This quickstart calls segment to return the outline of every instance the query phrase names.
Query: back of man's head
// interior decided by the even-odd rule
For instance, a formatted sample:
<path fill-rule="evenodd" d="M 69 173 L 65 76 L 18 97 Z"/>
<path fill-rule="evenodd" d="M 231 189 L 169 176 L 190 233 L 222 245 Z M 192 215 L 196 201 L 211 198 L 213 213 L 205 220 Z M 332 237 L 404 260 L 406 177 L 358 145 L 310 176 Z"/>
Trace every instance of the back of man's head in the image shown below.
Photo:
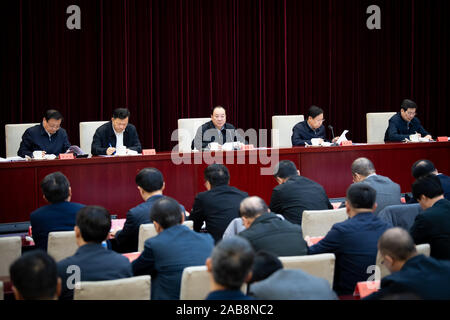
<path fill-rule="evenodd" d="M 412 185 L 412 193 L 414 199 L 419 200 L 423 194 L 425 197 L 432 199 L 439 196 L 444 194 L 440 180 L 436 175 L 432 174 L 420 178 L 415 181 Z"/>
<path fill-rule="evenodd" d="M 268 207 L 264 200 L 259 197 L 255 196 L 251 196 L 253 197 L 248 197 L 241 201 L 240 208 L 240 216 L 252 219 L 257 217 L 262 214 L 268 212 Z"/>
<path fill-rule="evenodd" d="M 140 170 L 135 179 L 137 185 L 142 188 L 145 192 L 151 193 L 162 189 L 164 183 L 164 179 L 162 173 L 158 169 L 154 168 L 145 168 Z"/>
<path fill-rule="evenodd" d="M 49 109 L 44 112 L 44 117 L 46 121 L 49 121 L 50 119 L 59 120 L 63 120 L 63 117 L 61 113 L 57 110 L 53 109 Z"/>
<path fill-rule="evenodd" d="M 178 224 L 181 224 L 183 215 L 182 210 L 179 204 L 175 199 L 168 197 L 164 196 L 157 200 L 153 205 L 150 211 L 150 219 L 155 222 L 157 222 L 164 230 Z"/>
<path fill-rule="evenodd" d="M 112 118 L 117 119 L 117 118 L 122 120 L 128 118 L 130 114 L 130 111 L 128 109 L 124 108 L 116 108 L 113 112 Z"/>
<path fill-rule="evenodd" d="M 360 183 L 355 183 L 350 186 L 347 190 L 347 194 L 346 196 L 347 200 L 351 206 L 355 209 L 372 209 L 375 203 L 376 199 L 376 190 L 366 183 L 362 182 L 358 182 Z"/>
<path fill-rule="evenodd" d="M 204 176 L 205 180 L 209 182 L 212 188 L 217 187 L 223 185 L 228 185 L 230 178 L 229 172 L 226 166 L 222 164 L 211 164 L 206 168 L 204 172 Z"/>
<path fill-rule="evenodd" d="M 358 174 L 363 176 L 366 177 L 376 172 L 373 164 L 369 159 L 362 157 L 357 159 L 353 162 L 351 166 L 351 170 L 353 175 Z"/>
<path fill-rule="evenodd" d="M 414 101 L 408 99 L 404 99 L 402 102 L 401 107 L 404 111 L 407 111 L 407 109 L 417 109 L 417 105 L 416 104 Z"/>
<path fill-rule="evenodd" d="M 389 255 L 394 259 L 398 261 L 404 261 L 408 260 L 411 256 L 417 253 L 414 241 L 409 233 L 404 229 L 397 227 L 386 230 L 380 238 L 378 242 L 378 247 L 382 255 Z"/>
<path fill-rule="evenodd" d="M 56 203 L 65 201 L 70 195 L 69 188 L 70 188 L 70 184 L 68 180 L 65 175 L 60 172 L 55 172 L 45 176 L 41 183 L 41 188 L 44 195 L 47 200 L 51 203 Z"/>
<path fill-rule="evenodd" d="M 419 160 L 415 162 L 412 166 L 411 171 L 412 175 L 415 179 L 419 179 L 419 178 L 433 173 L 437 170 L 436 169 L 433 163 L 429 160 L 423 159 L 424 160 Z"/>
<path fill-rule="evenodd" d="M 25 253 L 10 266 L 10 278 L 13 285 L 20 295 L 25 300 L 36 300 L 55 299 L 57 296 L 57 288 L 58 278 L 56 262 L 45 252 L 39 249 Z"/>
<path fill-rule="evenodd" d="M 238 236 L 234 236 L 220 241 L 213 250 L 211 257 L 212 272 L 214 280 L 216 283 L 230 290 L 239 290 L 251 271 L 254 258 L 254 253 L 250 243 L 244 238 Z"/>
<path fill-rule="evenodd" d="M 274 173 L 275 178 L 279 178 L 283 179 L 290 178 L 290 177 L 298 175 L 298 171 L 295 165 L 292 161 L 288 160 L 285 160 L 281 161 L 275 166 Z"/>
<path fill-rule="evenodd" d="M 283 265 L 279 258 L 275 255 L 269 252 L 263 250 L 259 250 L 261 251 L 256 252 L 253 265 L 251 283 L 263 280 L 267 278 L 275 272 L 279 270 L 279 269 L 283 269 Z"/>
<path fill-rule="evenodd" d="M 81 236 L 85 242 L 100 243 L 106 239 L 111 228 L 111 219 L 108 210 L 102 207 L 98 206 L 86 206 L 79 210 L 77 214 L 76 222 L 76 226 L 80 229 Z"/>
<path fill-rule="evenodd" d="M 314 119 L 315 118 L 319 115 L 324 113 L 323 109 L 315 105 L 312 105 L 308 110 L 308 118 L 310 117 Z"/>

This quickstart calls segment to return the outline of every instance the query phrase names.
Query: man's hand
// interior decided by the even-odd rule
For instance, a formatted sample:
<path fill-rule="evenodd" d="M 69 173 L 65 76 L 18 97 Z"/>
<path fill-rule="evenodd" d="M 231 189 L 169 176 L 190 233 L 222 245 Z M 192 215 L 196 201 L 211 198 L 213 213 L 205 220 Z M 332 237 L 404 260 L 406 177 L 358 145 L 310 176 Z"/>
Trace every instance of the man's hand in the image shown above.
<path fill-rule="evenodd" d="M 106 150 L 106 154 L 108 155 L 112 155 L 116 150 L 114 147 L 110 147 Z"/>
<path fill-rule="evenodd" d="M 430 140 L 432 140 L 432 136 L 431 135 L 427 135 L 423 138 Z"/>
<path fill-rule="evenodd" d="M 332 139 L 332 143 L 336 143 L 336 142 L 339 138 L 340 137 L 336 137 Z"/>

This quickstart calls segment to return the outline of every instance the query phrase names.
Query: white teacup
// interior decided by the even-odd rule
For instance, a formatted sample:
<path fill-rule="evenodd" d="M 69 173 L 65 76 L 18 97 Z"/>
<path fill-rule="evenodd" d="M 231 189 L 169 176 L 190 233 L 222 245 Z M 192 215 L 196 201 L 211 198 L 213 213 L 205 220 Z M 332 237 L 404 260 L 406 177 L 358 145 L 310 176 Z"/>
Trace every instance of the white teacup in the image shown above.
<path fill-rule="evenodd" d="M 312 138 L 311 140 L 311 144 L 314 146 L 319 146 L 321 143 L 322 139 L 320 138 Z"/>
<path fill-rule="evenodd" d="M 116 150 L 116 155 L 126 155 L 126 146 L 119 146 L 121 147 L 117 147 Z"/>
<path fill-rule="evenodd" d="M 43 151 L 34 151 L 33 154 L 33 158 L 36 159 L 43 159 L 44 155 L 43 157 Z"/>
<path fill-rule="evenodd" d="M 219 143 L 215 142 L 211 142 L 210 144 L 209 142 L 209 149 L 213 151 L 215 151 L 219 150 Z"/>
<path fill-rule="evenodd" d="M 411 134 L 409 137 L 410 141 L 417 142 L 419 141 L 419 134 Z"/>

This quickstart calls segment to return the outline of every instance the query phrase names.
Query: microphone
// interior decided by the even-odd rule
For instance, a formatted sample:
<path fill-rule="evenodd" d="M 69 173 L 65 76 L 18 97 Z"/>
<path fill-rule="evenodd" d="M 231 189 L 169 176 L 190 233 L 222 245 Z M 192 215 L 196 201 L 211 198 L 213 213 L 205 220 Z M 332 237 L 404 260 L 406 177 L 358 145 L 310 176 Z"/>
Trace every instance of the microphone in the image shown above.
<path fill-rule="evenodd" d="M 329 125 L 328 128 L 331 130 L 333 139 L 335 138 L 333 127 L 334 126 Z"/>

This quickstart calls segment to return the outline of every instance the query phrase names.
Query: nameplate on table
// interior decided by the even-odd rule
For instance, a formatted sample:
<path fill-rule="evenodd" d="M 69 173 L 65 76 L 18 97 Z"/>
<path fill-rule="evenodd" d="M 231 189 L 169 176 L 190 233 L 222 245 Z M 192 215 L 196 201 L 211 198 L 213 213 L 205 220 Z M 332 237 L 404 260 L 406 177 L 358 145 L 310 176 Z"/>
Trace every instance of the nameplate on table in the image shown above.
<path fill-rule="evenodd" d="M 441 137 L 437 137 L 437 141 L 440 142 L 445 142 L 449 141 L 448 138 L 449 137 L 443 136 L 439 136 Z"/>
<path fill-rule="evenodd" d="M 59 154 L 59 159 L 74 159 L 74 154 L 72 153 L 61 153 L 63 154 Z"/>
<path fill-rule="evenodd" d="M 248 144 L 250 145 L 243 145 L 242 150 L 252 150 L 254 149 L 254 145 L 252 144 Z"/>
<path fill-rule="evenodd" d="M 142 151 L 142 155 L 154 155 L 156 154 L 156 150 L 154 149 L 143 149 Z"/>
<path fill-rule="evenodd" d="M 348 141 L 343 141 L 341 142 L 341 146 L 351 146 L 352 145 L 352 141 L 350 140 L 346 140 Z"/>
<path fill-rule="evenodd" d="M 359 296 L 360 298 L 364 298 L 369 295 L 379 290 L 380 286 L 380 280 L 375 280 L 377 281 L 372 281 L 358 282 L 356 285 L 353 295 L 355 296 Z"/>

